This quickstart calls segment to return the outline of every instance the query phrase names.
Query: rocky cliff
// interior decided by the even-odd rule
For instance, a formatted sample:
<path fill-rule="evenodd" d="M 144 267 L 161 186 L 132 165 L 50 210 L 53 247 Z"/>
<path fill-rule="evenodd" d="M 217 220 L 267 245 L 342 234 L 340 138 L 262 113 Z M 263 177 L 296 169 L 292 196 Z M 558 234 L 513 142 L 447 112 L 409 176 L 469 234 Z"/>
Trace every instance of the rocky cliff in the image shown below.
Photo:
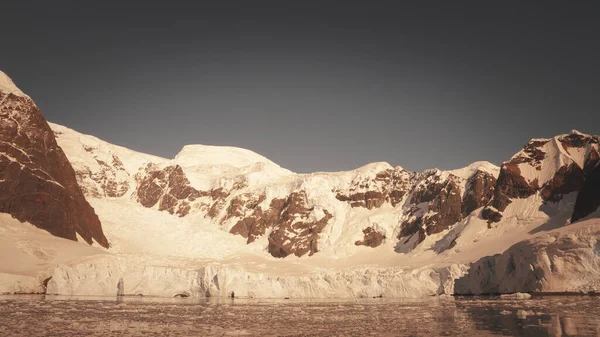
<path fill-rule="evenodd" d="M 103 233 L 100 221 L 92 208 L 86 200 L 78 184 L 75 172 L 61 148 L 57 143 L 53 132 L 40 111 L 31 98 L 21 92 L 5 74 L 0 71 L 0 212 L 9 214 L 23 222 L 27 221 L 40 228 L 60 237 L 77 241 L 77 233 L 88 243 L 95 241 L 104 247 L 108 247 L 108 241 Z"/>

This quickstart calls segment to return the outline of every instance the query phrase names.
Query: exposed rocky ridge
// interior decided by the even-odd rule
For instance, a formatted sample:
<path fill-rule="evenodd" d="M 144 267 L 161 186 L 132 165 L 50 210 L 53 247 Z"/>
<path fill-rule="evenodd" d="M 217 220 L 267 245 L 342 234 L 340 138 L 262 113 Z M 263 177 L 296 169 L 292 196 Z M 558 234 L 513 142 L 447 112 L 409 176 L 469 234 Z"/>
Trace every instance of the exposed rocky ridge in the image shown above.
<path fill-rule="evenodd" d="M 261 203 L 265 200 L 265 195 L 255 196 L 251 194 L 245 194 L 232 199 L 227 211 L 227 218 L 240 218 L 229 232 L 243 236 L 250 243 L 269 232 L 268 241 L 268 252 L 275 257 L 285 257 L 291 254 L 302 256 L 306 254 L 312 255 L 318 251 L 318 243 L 319 235 L 333 215 L 326 210 L 322 210 L 320 216 L 314 216 L 316 210 L 308 205 L 306 192 L 301 190 L 290 194 L 287 198 L 277 198 L 270 201 L 268 209 L 263 210 Z"/>
<path fill-rule="evenodd" d="M 138 202 L 145 207 L 151 208 L 158 204 L 159 211 L 165 210 L 172 214 L 176 214 L 180 216 L 184 216 L 188 214 L 191 208 L 190 203 L 194 201 L 201 196 L 206 196 L 206 193 L 201 192 L 191 187 L 189 181 L 186 177 L 181 167 L 177 165 L 164 168 L 160 168 L 150 163 L 145 169 L 136 175 L 137 187 L 135 193 Z"/>
<path fill-rule="evenodd" d="M 594 136 L 575 134 L 574 136 L 564 135 L 549 139 L 533 140 L 499 169 L 488 163 L 475 163 L 466 168 L 452 171 L 428 170 L 422 173 L 409 172 L 400 167 L 394 168 L 385 163 L 374 163 L 352 171 L 335 173 L 293 174 L 276 166 L 263 157 L 252 153 L 246 159 L 244 151 L 234 151 L 235 164 L 211 167 L 204 158 L 197 167 L 193 159 L 196 152 L 216 156 L 217 148 L 200 146 L 186 147 L 185 154 L 171 160 L 146 157 L 133 166 L 128 158 L 113 149 L 107 152 L 101 145 L 95 145 L 89 160 L 97 168 L 88 170 L 82 166 L 83 178 L 102 171 L 95 158 L 111 158 L 114 154 L 122 162 L 128 177 L 129 190 L 123 197 L 132 198 L 145 207 L 152 207 L 180 216 L 203 216 L 233 234 L 242 236 L 250 244 L 263 237 L 267 239 L 267 251 L 275 257 L 312 255 L 320 250 L 319 241 L 326 240 L 330 246 L 337 243 L 331 236 L 340 227 L 350 227 L 353 234 L 347 237 L 348 244 L 365 243 L 360 245 L 371 247 L 373 242 L 363 229 L 382 223 L 380 235 L 395 239 L 398 244 L 415 248 L 429 236 L 449 230 L 472 212 L 485 206 L 480 215 L 491 223 L 502 221 L 503 210 L 516 198 L 523 199 L 538 193 L 546 203 L 556 203 L 564 195 L 582 188 L 586 170 L 590 170 L 591 163 L 600 158 Z M 297 213 L 286 212 L 288 205 L 299 204 Z M 369 220 L 372 214 L 378 214 L 379 220 Z M 95 182 L 95 186 L 105 189 L 108 184 L 102 185 Z M 112 171 L 119 170 L 111 162 Z"/>
<path fill-rule="evenodd" d="M 571 222 L 577 221 L 596 211 L 600 206 L 600 163 L 597 163 L 595 168 L 586 173 L 585 177 L 585 181 L 577 197 L 572 217 Z"/>
<path fill-rule="evenodd" d="M 77 233 L 90 245 L 94 240 L 104 247 L 109 247 L 108 241 L 103 233 L 100 221 L 92 208 L 88 203 L 78 185 L 75 173 L 69 161 L 57 143 L 54 134 L 40 111 L 31 98 L 22 94 L 17 88 L 8 92 L 0 90 L 0 212 L 8 213 L 23 222 L 28 222 L 57 236 L 77 241 Z M 0 76 L 6 82 L 7 76 L 0 72 Z"/>
<path fill-rule="evenodd" d="M 581 190 L 586 179 L 586 172 L 597 163 L 599 157 L 598 152 L 599 136 L 591 136 L 574 131 L 569 134 L 557 136 L 551 139 L 535 139 L 529 142 L 523 149 L 508 161 L 502 164 L 500 174 L 497 181 L 493 197 L 482 214 L 490 224 L 498 222 L 502 219 L 502 213 L 511 202 L 517 198 L 522 199 L 539 193 L 545 203 L 555 203 L 561 200 L 564 195 Z"/>
<path fill-rule="evenodd" d="M 363 207 L 368 209 L 379 208 L 385 203 L 389 203 L 394 207 L 402 201 L 409 191 L 411 187 L 415 174 L 398 167 L 394 169 L 387 169 L 376 173 L 374 178 L 359 176 L 351 182 L 347 192 L 343 190 L 334 190 L 337 200 L 348 202 L 353 207 Z"/>
<path fill-rule="evenodd" d="M 448 229 L 478 208 L 484 205 L 490 200 L 495 188 L 496 178 L 493 174 L 482 170 L 476 169 L 466 180 L 451 173 L 447 173 L 437 170 L 429 170 L 420 175 L 417 183 L 411 194 L 410 206 L 404 220 L 401 224 L 398 239 L 407 243 L 411 241 L 414 246 L 418 245 L 429 235 L 436 234 Z M 412 241 L 412 235 L 416 235 L 417 239 Z"/>
<path fill-rule="evenodd" d="M 492 197 L 495 190 L 496 177 L 489 173 L 484 171 L 477 170 L 468 180 L 466 184 L 466 190 L 462 202 L 462 214 L 467 215 L 479 208 L 488 204 Z"/>
<path fill-rule="evenodd" d="M 353 171 L 332 174 L 324 173 L 285 176 L 263 186 L 251 182 L 260 171 L 250 170 L 248 174 L 216 179 L 206 189 L 196 188 L 197 174 L 189 153 L 197 150 L 188 147 L 184 163 L 188 168 L 181 167 L 177 158 L 171 161 L 146 158 L 138 160 L 138 165 L 131 165 L 129 157 L 121 154 L 121 150 L 86 139 L 84 135 L 73 137 L 74 130 L 66 130 L 56 126 L 58 137 L 66 142 L 69 137 L 77 139 L 85 145 L 78 150 L 78 160 L 85 156 L 89 166 L 78 161 L 78 176 L 88 195 L 96 197 L 104 195 L 130 197 L 145 207 L 155 208 L 180 216 L 192 214 L 202 214 L 234 234 L 244 236 L 249 244 L 266 235 L 268 240 L 267 250 L 274 256 L 283 257 L 291 254 L 299 256 L 311 255 L 319 251 L 318 243 L 326 226 L 343 225 L 345 214 L 353 209 L 377 210 L 385 206 L 400 211 L 400 219 L 380 235 L 391 234 L 402 222 L 415 215 L 414 206 L 426 202 L 431 203 L 425 208 L 431 209 L 422 226 L 420 220 L 424 214 L 416 214 L 418 221 L 411 225 L 418 230 L 422 227 L 422 236 L 440 232 L 462 218 L 464 212 L 486 201 L 491 193 L 492 185 L 489 181 L 495 179 L 491 173 L 475 169 L 462 178 L 435 169 L 421 174 L 407 171 L 399 167 L 393 168 L 384 163 L 371 164 Z M 121 194 L 108 193 L 107 188 L 116 185 L 98 183 L 104 181 L 111 182 L 115 172 L 123 172 L 122 191 L 127 189 L 127 193 Z M 231 168 L 220 169 L 207 167 L 204 163 L 199 172 L 229 172 Z M 98 164 L 98 157 L 105 162 L 111 157 L 110 170 Z M 463 197 L 468 199 L 472 206 L 462 211 Z M 248 172 L 243 165 L 236 170 Z M 301 188 L 314 183 L 319 186 Z M 311 189 L 311 196 L 307 197 L 307 188 Z M 356 235 L 365 235 L 358 228 Z M 242 157 L 237 162 L 247 164 Z M 409 236 L 415 233 L 402 232 Z M 437 177 L 438 181 L 428 177 Z"/>

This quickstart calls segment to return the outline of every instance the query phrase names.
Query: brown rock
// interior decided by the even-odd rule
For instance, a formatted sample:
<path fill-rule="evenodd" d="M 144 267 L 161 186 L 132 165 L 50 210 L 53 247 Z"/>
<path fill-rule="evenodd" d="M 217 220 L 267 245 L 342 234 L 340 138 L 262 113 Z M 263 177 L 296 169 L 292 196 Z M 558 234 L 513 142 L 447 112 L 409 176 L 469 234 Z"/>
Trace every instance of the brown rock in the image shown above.
<path fill-rule="evenodd" d="M 461 210 L 462 206 L 462 202 L 460 190 L 457 183 L 454 179 L 450 179 L 439 194 L 430 204 L 430 210 L 436 213 L 429 217 L 424 217 L 423 222 L 427 235 L 435 234 L 443 231 L 449 228 L 454 224 L 462 219 L 462 214 Z"/>
<path fill-rule="evenodd" d="M 362 245 L 374 248 L 380 246 L 386 238 L 384 234 L 381 233 L 372 227 L 368 227 L 364 229 L 363 230 L 363 234 L 364 236 L 362 241 L 357 241 L 356 240 L 355 245 L 359 246 Z"/>
<path fill-rule="evenodd" d="M 583 169 L 585 174 L 587 174 L 596 168 L 597 166 L 600 162 L 600 154 L 596 149 L 592 149 L 589 154 L 584 164 L 584 168 Z"/>
<path fill-rule="evenodd" d="M 104 247 L 108 247 L 109 243 L 103 233 L 100 221 L 92 208 L 86 200 L 77 183 L 75 172 L 61 148 L 57 144 L 54 134 L 38 108 L 30 98 L 0 92 L 0 212 L 8 213 L 22 222 L 26 221 L 57 236 L 77 241 L 76 232 L 90 245 L 94 240 Z"/>
<path fill-rule="evenodd" d="M 137 176 L 138 187 L 135 194 L 139 203 L 148 208 L 154 207 L 158 202 L 159 206 L 158 209 L 162 211 L 165 210 L 172 214 L 183 216 L 187 215 L 191 209 L 190 203 L 194 201 L 199 197 L 208 195 L 209 193 L 199 191 L 192 187 L 183 170 L 179 165 L 171 166 L 160 169 L 150 163 L 146 168 L 145 173 Z"/>
<path fill-rule="evenodd" d="M 363 207 L 369 209 L 374 209 L 383 206 L 386 202 L 390 202 L 394 207 L 401 202 L 412 186 L 411 178 L 413 175 L 401 169 L 388 169 L 376 174 L 374 178 L 362 180 L 353 181 L 349 189 L 350 193 L 333 190 L 337 199 L 341 201 L 347 202 L 353 207 Z"/>
<path fill-rule="evenodd" d="M 231 228 L 230 233 L 240 235 L 247 239 L 247 243 L 251 243 L 261 236 L 265 235 L 267 230 L 276 226 L 279 224 L 281 215 L 285 204 L 285 199 L 275 199 L 271 200 L 269 209 L 264 210 L 256 204 L 260 204 L 265 198 L 264 194 L 257 198 L 257 197 L 250 194 L 246 194 L 232 199 L 230 206 L 227 210 L 227 218 L 239 217 L 243 217 Z"/>
<path fill-rule="evenodd" d="M 566 165 L 560 168 L 555 174 L 553 178 L 544 185 L 540 192 L 540 193 L 545 202 L 557 202 L 561 200 L 563 195 L 573 192 L 579 191 L 583 185 L 585 180 L 585 175 L 583 170 L 575 163 L 571 163 L 570 165 Z"/>
<path fill-rule="evenodd" d="M 408 237 L 407 242 L 414 233 L 419 235 L 416 245 L 422 242 L 426 236 L 438 233 L 447 229 L 463 218 L 462 209 L 462 200 L 458 178 L 451 174 L 444 182 L 438 171 L 434 170 L 425 171 L 420 182 L 413 192 L 413 196 L 411 200 L 412 205 L 407 214 L 408 220 L 403 221 L 400 227 L 398 238 Z M 424 202 L 427 205 L 425 209 L 422 209 Z"/>
<path fill-rule="evenodd" d="M 484 220 L 488 220 L 488 224 L 499 222 L 502 218 L 502 214 L 493 208 L 491 207 L 485 207 L 482 211 L 482 217 Z"/>
<path fill-rule="evenodd" d="M 500 173 L 495 187 L 494 196 L 491 202 L 491 205 L 500 211 L 504 211 L 509 203 L 510 203 L 512 198 L 526 198 L 536 193 L 539 188 L 537 180 L 529 183 L 526 180 L 521 174 L 518 164 L 511 162 L 507 162 L 502 165 Z"/>
<path fill-rule="evenodd" d="M 599 144 L 599 139 L 595 136 L 585 135 L 574 131 L 567 135 L 560 137 L 559 142 L 568 153 L 570 148 L 579 148 L 584 147 L 591 144 Z"/>
<path fill-rule="evenodd" d="M 298 256 L 307 254 L 312 255 L 318 251 L 318 241 L 319 235 L 332 217 L 330 213 L 324 210 L 324 216 L 316 221 L 308 221 L 313 208 L 307 205 L 306 194 L 303 190 L 291 194 L 285 199 L 276 198 L 271 200 L 269 209 L 263 210 L 259 204 L 264 200 L 265 196 L 256 197 L 250 194 L 239 195 L 231 200 L 227 212 L 226 218 L 241 217 L 229 232 L 246 237 L 249 244 L 270 230 L 268 250 L 273 257 L 285 257 L 291 254 Z"/>
<path fill-rule="evenodd" d="M 597 210 L 600 206 L 600 164 L 596 164 L 595 168 L 590 170 L 585 176 L 585 181 L 578 194 L 574 208 L 573 214 L 570 222 L 575 222 L 586 217 Z"/>
<path fill-rule="evenodd" d="M 489 173 L 477 170 L 468 180 L 466 184 L 462 207 L 462 213 L 465 217 L 475 210 L 485 205 L 487 205 L 493 196 L 496 182 L 496 178 Z"/>

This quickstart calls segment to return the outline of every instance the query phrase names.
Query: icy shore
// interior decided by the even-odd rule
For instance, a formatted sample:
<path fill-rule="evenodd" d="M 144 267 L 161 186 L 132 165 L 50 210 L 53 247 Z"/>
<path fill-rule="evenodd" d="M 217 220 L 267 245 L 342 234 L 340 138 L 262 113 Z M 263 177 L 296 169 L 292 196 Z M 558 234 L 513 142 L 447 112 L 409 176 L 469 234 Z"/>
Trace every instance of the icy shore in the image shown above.
<path fill-rule="evenodd" d="M 455 294 L 477 294 L 500 293 L 528 292 L 577 293 L 600 293 L 600 219 L 591 219 L 548 232 L 541 233 L 530 239 L 522 241 L 514 245 L 501 254 L 484 257 L 470 265 L 469 272 L 455 281 Z"/>
<path fill-rule="evenodd" d="M 136 295 L 170 297 L 178 296 L 189 297 L 228 297 L 234 291 L 236 297 L 263 298 L 349 298 L 392 297 L 419 297 L 453 293 L 454 279 L 463 275 L 466 268 L 456 265 L 440 268 L 431 268 L 425 267 L 413 269 L 399 268 L 357 268 L 349 270 L 333 272 L 316 272 L 305 275 L 279 276 L 274 274 L 249 272 L 242 268 L 212 264 L 196 269 L 185 269 L 147 265 L 138 265 L 108 257 L 104 257 L 95 260 L 70 266 L 61 264 L 54 271 L 47 287 L 47 294 L 109 296 L 124 295 Z"/>

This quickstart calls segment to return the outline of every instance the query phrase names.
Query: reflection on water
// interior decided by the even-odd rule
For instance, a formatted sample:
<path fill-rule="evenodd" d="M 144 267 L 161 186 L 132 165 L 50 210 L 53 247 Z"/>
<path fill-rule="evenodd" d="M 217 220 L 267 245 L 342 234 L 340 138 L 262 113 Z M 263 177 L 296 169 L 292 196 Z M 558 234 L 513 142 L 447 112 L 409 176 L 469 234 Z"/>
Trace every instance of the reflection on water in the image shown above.
<path fill-rule="evenodd" d="M 169 299 L 132 297 L 106 298 L 20 295 L 16 296 L 0 296 L 0 336 L 37 336 L 66 335 L 119 336 L 123 335 L 164 336 L 240 336 L 244 335 L 267 336 L 368 336 L 476 336 L 504 335 L 511 336 L 600 336 L 600 298 L 585 296 L 556 296 L 535 297 L 529 300 L 510 300 L 488 297 L 405 299 L 314 300 L 206 299 Z"/>

